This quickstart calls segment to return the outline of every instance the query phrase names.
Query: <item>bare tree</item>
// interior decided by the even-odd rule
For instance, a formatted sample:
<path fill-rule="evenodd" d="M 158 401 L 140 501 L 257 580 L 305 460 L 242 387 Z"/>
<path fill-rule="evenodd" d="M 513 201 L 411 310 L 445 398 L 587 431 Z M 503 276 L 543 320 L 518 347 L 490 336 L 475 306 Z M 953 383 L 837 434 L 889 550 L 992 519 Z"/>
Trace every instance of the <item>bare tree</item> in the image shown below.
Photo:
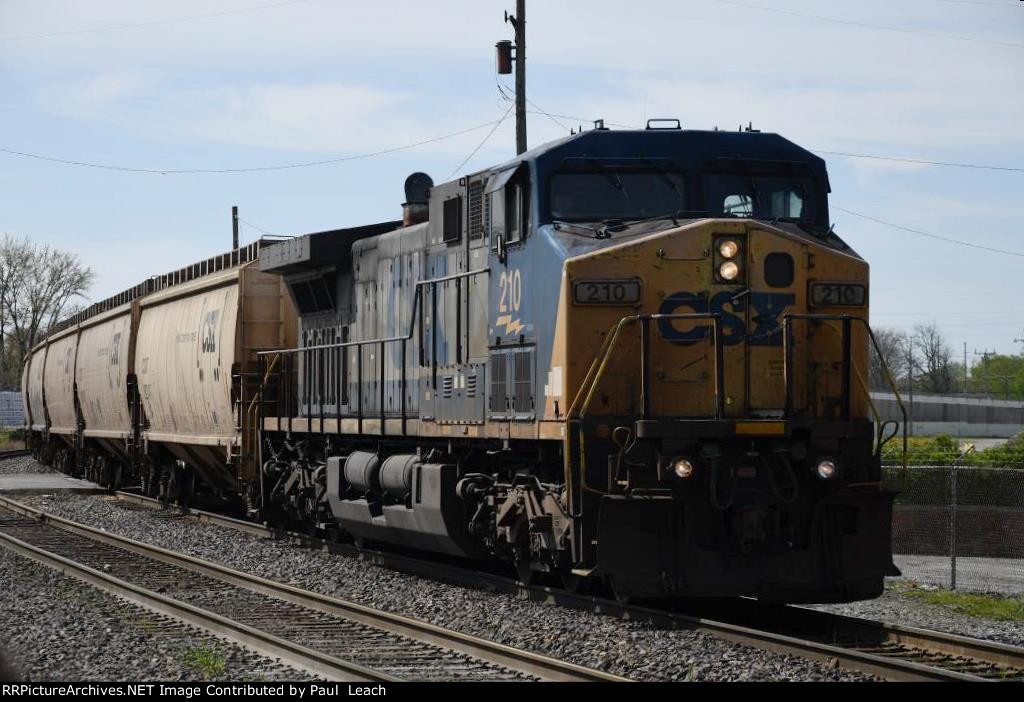
<path fill-rule="evenodd" d="M 941 393 L 955 392 L 957 385 L 956 371 L 953 361 L 953 351 L 934 322 L 930 324 L 915 326 L 912 338 L 914 348 L 920 358 L 914 362 L 918 365 L 919 377 L 922 387 L 926 392 Z"/>
<path fill-rule="evenodd" d="M 873 344 L 871 349 L 869 379 L 871 390 L 892 391 L 886 375 L 884 368 L 887 368 L 897 386 L 902 388 L 902 381 L 906 374 L 907 364 L 907 347 L 909 343 L 906 333 L 900 330 L 891 328 L 878 328 L 873 330 L 876 341 L 881 352 L 881 359 Z"/>
<path fill-rule="evenodd" d="M 91 284 L 94 277 L 93 271 L 83 265 L 75 254 L 33 244 L 29 239 L 5 235 L 0 242 L 0 360 L 3 364 L 1 381 L 5 387 L 18 387 L 21 365 L 31 347 L 40 340 L 46 331 L 70 312 L 75 301 L 82 297 Z"/>

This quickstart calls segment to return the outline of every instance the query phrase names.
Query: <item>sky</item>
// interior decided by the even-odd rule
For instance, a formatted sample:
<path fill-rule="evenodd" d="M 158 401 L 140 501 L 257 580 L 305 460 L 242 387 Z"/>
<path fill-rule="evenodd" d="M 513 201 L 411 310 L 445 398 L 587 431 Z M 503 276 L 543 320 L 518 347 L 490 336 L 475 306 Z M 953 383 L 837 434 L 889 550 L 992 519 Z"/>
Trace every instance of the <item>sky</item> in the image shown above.
<path fill-rule="evenodd" d="M 148 278 L 231 248 L 231 205 L 240 207 L 243 243 L 272 233 L 290 235 L 399 218 L 405 176 L 423 170 L 439 182 L 514 156 L 514 123 L 509 118 L 484 140 L 508 108 L 494 71 L 494 42 L 512 35 L 502 15 L 515 1 L 194 0 L 118 2 L 110 0 L 0 0 L 0 149 L 74 161 L 157 171 L 241 169 L 356 157 L 324 165 L 243 173 L 145 173 L 68 165 L 0 152 L 0 231 L 73 251 L 97 273 L 89 298 L 97 301 Z M 971 364 L 976 352 L 1022 353 L 1024 328 L 1024 3 L 1017 0 L 865 0 L 855 3 L 796 0 L 529 0 L 528 13 L 529 142 L 535 147 L 599 117 L 614 125 L 639 126 L 652 117 L 678 117 L 687 129 L 737 128 L 740 124 L 778 133 L 811 150 L 1001 167 L 1009 170 L 950 167 L 821 153 L 829 165 L 835 230 L 872 264 L 871 324 L 904 328 L 935 322 L 961 357 L 965 343 Z M 872 220 L 995 249 L 1003 253 L 941 241 Z"/>

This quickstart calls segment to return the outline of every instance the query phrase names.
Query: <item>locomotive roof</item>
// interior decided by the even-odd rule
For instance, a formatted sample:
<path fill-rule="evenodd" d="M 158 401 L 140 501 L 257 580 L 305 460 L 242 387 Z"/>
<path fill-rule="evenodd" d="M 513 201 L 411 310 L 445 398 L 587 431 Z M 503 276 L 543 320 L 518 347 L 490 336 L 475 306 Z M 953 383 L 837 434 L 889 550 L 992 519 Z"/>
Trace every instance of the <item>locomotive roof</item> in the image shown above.
<path fill-rule="evenodd" d="M 566 158 L 654 158 L 671 160 L 678 167 L 697 167 L 722 160 L 740 160 L 750 162 L 782 162 L 794 164 L 805 164 L 813 170 L 825 175 L 825 160 L 777 134 L 754 131 L 735 131 L 660 129 L 628 130 L 594 129 L 543 144 L 501 164 L 486 169 L 482 172 L 501 171 L 523 162 L 532 161 L 545 170 L 558 164 Z"/>

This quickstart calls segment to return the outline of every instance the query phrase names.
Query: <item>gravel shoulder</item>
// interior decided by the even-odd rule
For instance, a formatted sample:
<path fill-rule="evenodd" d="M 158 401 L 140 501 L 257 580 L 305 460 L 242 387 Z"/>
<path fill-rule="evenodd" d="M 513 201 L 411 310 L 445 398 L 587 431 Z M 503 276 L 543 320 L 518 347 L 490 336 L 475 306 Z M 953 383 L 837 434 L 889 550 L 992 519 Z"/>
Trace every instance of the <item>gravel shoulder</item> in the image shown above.
<path fill-rule="evenodd" d="M 309 675 L 235 645 L 104 593 L 28 559 L 0 548 L 0 609 L 5 614 L 0 620 L 0 652 L 18 680 L 55 682 L 163 680 L 168 681 L 233 680 L 309 680 Z"/>
<path fill-rule="evenodd" d="M 24 455 L 0 460 L 0 475 L 42 474 L 50 474 L 58 472 L 44 464 L 38 462 L 29 455 Z"/>
<path fill-rule="evenodd" d="M 903 595 L 894 587 L 888 586 L 882 596 L 874 600 L 836 605 L 815 605 L 815 609 L 909 626 L 946 632 L 1018 646 L 1024 646 L 1024 621 L 1003 621 L 963 615 L 946 606 L 930 604 Z"/>
<path fill-rule="evenodd" d="M 25 498 L 26 502 L 46 511 L 138 540 L 221 563 L 254 574 L 444 626 L 506 644 L 640 680 L 674 681 L 695 680 L 813 680 L 820 681 L 867 680 L 871 677 L 796 658 L 725 642 L 702 632 L 661 629 L 645 623 L 631 622 L 522 600 L 506 594 L 451 585 L 389 570 L 348 557 L 305 549 L 283 542 L 261 539 L 215 525 L 198 523 L 186 518 L 123 503 L 102 496 L 60 495 Z"/>

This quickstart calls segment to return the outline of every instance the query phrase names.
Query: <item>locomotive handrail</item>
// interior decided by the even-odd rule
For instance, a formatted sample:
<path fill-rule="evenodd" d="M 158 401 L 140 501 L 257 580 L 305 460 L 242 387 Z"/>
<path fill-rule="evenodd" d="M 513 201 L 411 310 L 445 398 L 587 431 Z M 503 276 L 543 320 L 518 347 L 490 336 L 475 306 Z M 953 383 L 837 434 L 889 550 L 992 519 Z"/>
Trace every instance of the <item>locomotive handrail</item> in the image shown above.
<path fill-rule="evenodd" d="M 457 283 L 458 295 L 456 332 L 459 337 L 457 352 L 460 361 L 462 353 L 461 335 L 462 329 L 461 280 L 490 272 L 490 267 L 486 267 L 431 279 L 416 281 L 408 332 L 404 335 L 283 349 L 275 349 L 257 352 L 261 376 L 264 357 L 285 358 L 286 362 L 278 369 L 278 421 L 282 420 L 281 407 L 281 382 L 289 383 L 290 374 L 296 369 L 286 360 L 301 353 L 306 360 L 307 388 L 314 373 L 307 359 L 315 352 L 319 371 L 317 377 L 323 384 L 324 357 L 327 351 L 338 350 L 338 369 L 335 387 L 339 418 L 343 391 L 341 377 L 343 369 L 348 369 L 341 350 L 376 345 L 380 346 L 380 431 L 384 435 L 387 412 L 385 406 L 385 346 L 390 343 L 401 343 L 400 382 L 401 387 L 400 412 L 403 435 L 406 430 L 407 342 L 412 341 L 418 330 L 419 364 L 424 366 L 425 358 L 423 320 L 423 287 L 431 285 L 433 309 L 431 313 L 431 355 L 432 383 L 436 389 L 437 285 L 453 281 Z M 356 358 L 356 381 L 358 386 L 356 414 L 359 433 L 362 433 L 364 414 L 362 384 L 363 355 L 360 351 Z M 317 395 L 320 432 L 325 432 L 323 391 Z M 311 391 L 307 400 L 301 404 L 308 404 L 307 431 L 312 431 L 313 411 Z M 267 382 L 261 381 L 259 392 L 261 410 L 259 420 L 261 428 L 263 423 L 263 392 Z M 288 411 L 288 432 L 292 430 L 292 412 Z M 286 398 L 291 396 L 291 387 L 287 387 Z"/>
<path fill-rule="evenodd" d="M 425 286 L 454 281 L 490 272 L 490 267 L 482 268 L 432 279 L 417 281 L 415 284 L 416 288 L 409 331 L 404 335 L 365 340 L 361 340 L 286 349 L 276 349 L 258 352 L 260 356 L 342 348 L 354 347 L 372 344 L 389 343 L 412 339 L 416 328 L 416 315 L 420 305 L 421 289 Z M 422 335 L 422 327 L 419 330 Z"/>
<path fill-rule="evenodd" d="M 721 419 L 724 415 L 724 359 L 722 317 L 717 313 L 689 313 L 685 314 L 663 314 L 629 315 L 624 317 L 610 329 L 567 414 L 567 421 L 584 419 L 598 385 L 608 366 L 608 360 L 620 337 L 622 331 L 627 325 L 640 322 L 642 326 L 641 337 L 641 393 L 642 417 L 648 420 L 650 413 L 650 399 L 651 395 L 649 365 L 650 340 L 649 335 L 650 322 L 664 320 L 698 320 L 711 321 L 714 332 L 713 341 L 715 348 L 715 419 Z M 598 494 L 609 494 L 587 485 L 584 428 L 582 420 L 579 424 L 580 486 L 583 491 Z M 571 456 L 569 451 L 565 453 L 565 477 L 568 494 L 572 495 Z M 585 389 L 587 393 L 577 413 L 577 407 Z"/>
<path fill-rule="evenodd" d="M 641 348 L 641 360 L 642 380 L 641 393 L 644 419 L 649 418 L 650 408 L 649 347 L 649 321 L 672 320 L 712 320 L 714 332 L 713 342 L 716 348 L 715 368 L 716 388 L 716 418 L 721 418 L 724 414 L 724 380 L 723 339 L 721 315 L 717 313 L 689 313 L 687 314 L 664 314 L 630 315 L 624 317 L 610 329 L 568 411 L 566 417 L 570 420 L 576 418 L 576 409 L 585 390 L 587 394 L 577 416 L 582 419 L 588 409 L 598 383 L 606 370 L 609 356 L 625 326 L 639 321 L 642 325 Z"/>
<path fill-rule="evenodd" d="M 851 327 L 854 321 L 863 325 L 878 356 L 887 382 L 895 395 L 903 419 L 902 458 L 904 473 L 907 467 L 908 439 L 908 414 L 896 384 L 892 376 L 878 342 L 866 319 L 852 315 L 804 314 L 789 314 L 783 316 L 785 404 L 785 416 L 791 416 L 793 409 L 792 393 L 793 387 L 791 372 L 793 357 L 792 320 L 815 321 L 838 321 L 843 323 L 842 342 L 842 404 L 843 418 L 848 420 L 850 413 L 850 385 L 852 364 L 851 353 Z"/>

